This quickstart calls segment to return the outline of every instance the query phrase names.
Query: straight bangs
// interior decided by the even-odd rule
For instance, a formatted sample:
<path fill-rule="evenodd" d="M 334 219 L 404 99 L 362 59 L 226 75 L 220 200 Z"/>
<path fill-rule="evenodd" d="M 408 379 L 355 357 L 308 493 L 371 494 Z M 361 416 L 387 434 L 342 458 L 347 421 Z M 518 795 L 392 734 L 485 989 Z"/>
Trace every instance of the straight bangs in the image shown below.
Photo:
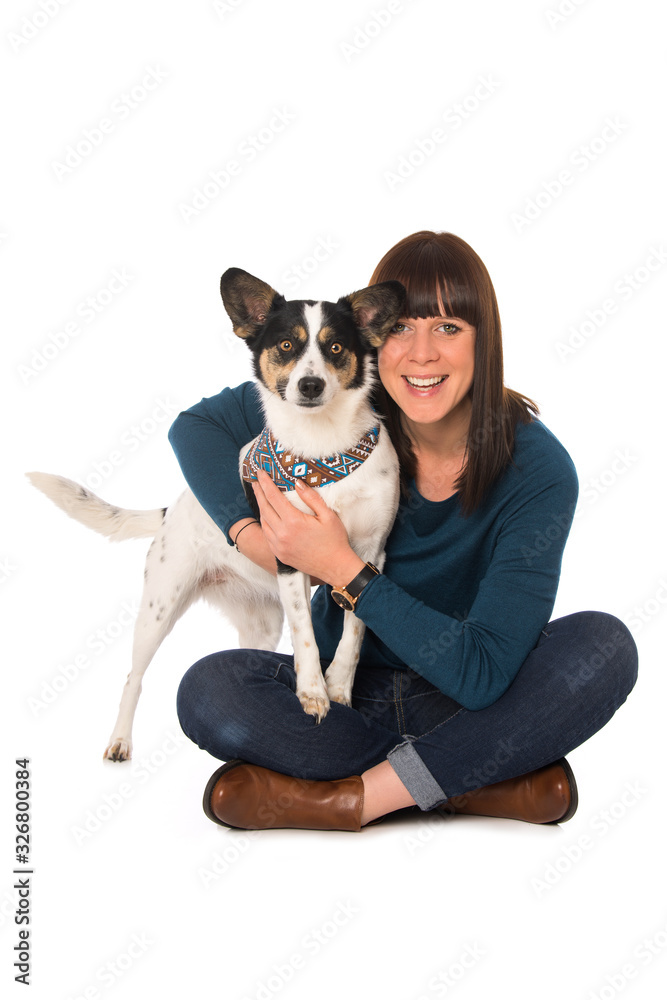
<path fill-rule="evenodd" d="M 369 283 L 373 284 L 387 280 L 398 280 L 405 286 L 407 295 L 407 304 L 405 318 L 428 318 L 446 315 L 459 318 L 478 328 L 481 319 L 479 297 L 475 288 L 470 282 L 469 270 L 461 260 L 460 248 L 449 248 L 433 240 L 435 233 L 423 232 L 415 235 L 410 242 L 400 243 L 386 254 L 376 268 Z"/>

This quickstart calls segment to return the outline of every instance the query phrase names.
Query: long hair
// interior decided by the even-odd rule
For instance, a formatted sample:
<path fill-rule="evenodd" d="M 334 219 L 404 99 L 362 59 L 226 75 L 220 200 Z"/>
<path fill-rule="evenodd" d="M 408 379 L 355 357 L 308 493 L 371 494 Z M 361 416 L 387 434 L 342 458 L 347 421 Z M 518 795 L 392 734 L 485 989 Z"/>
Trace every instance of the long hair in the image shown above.
<path fill-rule="evenodd" d="M 460 318 L 475 327 L 474 372 L 470 394 L 472 409 L 462 472 L 455 483 L 462 512 L 467 516 L 479 506 L 489 489 L 512 460 L 516 423 L 529 423 L 539 412 L 537 405 L 529 398 L 504 386 L 501 324 L 495 291 L 484 263 L 468 244 L 454 234 L 420 231 L 401 240 L 383 256 L 372 275 L 370 284 L 393 279 L 402 282 L 407 292 L 406 318 L 427 318 L 440 315 L 443 303 L 448 315 Z M 417 463 L 411 442 L 402 422 L 400 409 L 380 384 L 376 392 L 375 404 L 385 421 L 399 458 L 403 491 L 407 494 L 409 481 L 415 476 Z"/>

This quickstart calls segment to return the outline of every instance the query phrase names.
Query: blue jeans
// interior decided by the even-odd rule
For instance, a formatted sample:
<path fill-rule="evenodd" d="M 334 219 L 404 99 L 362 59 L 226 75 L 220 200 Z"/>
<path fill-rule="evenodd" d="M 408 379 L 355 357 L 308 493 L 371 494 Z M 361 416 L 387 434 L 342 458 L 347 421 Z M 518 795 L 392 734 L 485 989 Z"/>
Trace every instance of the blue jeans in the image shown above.
<path fill-rule="evenodd" d="M 354 776 L 387 759 L 422 811 L 432 809 L 454 796 L 528 772 L 555 761 L 577 747 L 605 725 L 630 692 L 637 678 L 637 649 L 629 630 L 619 619 L 601 612 L 580 612 L 548 623 L 509 689 L 493 705 L 479 711 L 468 711 L 410 669 L 395 670 L 359 664 L 356 674 L 351 708 L 334 703 L 320 725 L 304 712 L 295 694 L 296 682 L 292 658 L 284 654 L 245 649 L 217 652 L 192 665 L 181 681 L 176 704 L 184 734 L 211 755 L 224 761 L 237 758 L 300 778 L 324 780 Z"/>

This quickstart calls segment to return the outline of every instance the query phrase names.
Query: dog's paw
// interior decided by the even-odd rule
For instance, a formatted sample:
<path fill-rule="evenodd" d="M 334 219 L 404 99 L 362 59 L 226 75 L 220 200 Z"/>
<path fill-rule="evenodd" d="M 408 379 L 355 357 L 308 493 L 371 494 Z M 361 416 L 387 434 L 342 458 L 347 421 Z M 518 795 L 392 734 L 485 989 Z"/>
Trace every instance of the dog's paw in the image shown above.
<path fill-rule="evenodd" d="M 327 668 L 324 677 L 327 690 L 330 700 L 346 706 L 351 706 L 351 702 L 353 675 L 349 670 L 342 670 L 336 666 L 335 661 Z"/>
<path fill-rule="evenodd" d="M 326 692 L 322 693 L 318 690 L 314 691 L 301 690 L 296 693 L 303 708 L 306 713 L 316 717 L 316 722 L 319 724 L 329 711 L 330 703 Z"/>
<path fill-rule="evenodd" d="M 327 689 L 330 701 L 332 701 L 347 706 L 351 706 L 351 692 L 346 686 L 338 684 L 327 684 Z"/>
<path fill-rule="evenodd" d="M 132 751 L 132 742 L 128 739 L 117 739 L 106 748 L 103 755 L 103 759 L 119 762 L 131 760 Z"/>

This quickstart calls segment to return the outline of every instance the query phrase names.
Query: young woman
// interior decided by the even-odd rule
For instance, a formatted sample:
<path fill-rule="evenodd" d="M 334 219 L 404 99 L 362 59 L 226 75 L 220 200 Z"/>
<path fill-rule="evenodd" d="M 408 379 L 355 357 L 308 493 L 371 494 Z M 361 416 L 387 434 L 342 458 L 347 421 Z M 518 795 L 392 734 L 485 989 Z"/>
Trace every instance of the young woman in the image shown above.
<path fill-rule="evenodd" d="M 358 594 L 354 611 L 367 627 L 350 707 L 335 703 L 318 726 L 295 698 L 295 676 L 291 656 L 254 650 L 230 650 L 205 657 L 186 672 L 178 693 L 179 719 L 188 738 L 226 764 L 214 773 L 205 791 L 204 810 L 213 821 L 240 828 L 288 827 L 356 830 L 398 809 L 413 808 L 509 817 L 537 823 L 562 822 L 572 817 L 577 805 L 576 783 L 564 756 L 600 729 L 625 700 L 637 677 L 637 651 L 626 625 L 606 612 L 581 612 L 550 622 L 565 543 L 574 514 L 578 490 L 576 474 L 567 452 L 538 419 L 535 403 L 504 386 L 500 321 L 494 290 L 483 262 L 462 239 L 447 233 L 419 232 L 402 240 L 382 258 L 369 283 L 397 279 L 407 287 L 408 309 L 378 353 L 378 409 L 383 413 L 402 464 L 403 494 L 382 574 L 363 573 L 365 563 L 352 551 L 343 525 L 314 489 L 303 487 L 302 496 L 315 517 L 297 511 L 263 473 L 255 487 L 262 523 L 254 521 L 239 488 L 238 450 L 261 431 L 263 419 L 252 382 L 223 392 L 178 415 L 169 435 L 188 483 L 211 517 L 245 555 L 275 573 L 275 557 L 323 582 L 313 599 L 313 617 L 323 665 L 332 658 L 342 627 L 342 612 L 330 598 L 329 586 L 349 585 Z"/>

